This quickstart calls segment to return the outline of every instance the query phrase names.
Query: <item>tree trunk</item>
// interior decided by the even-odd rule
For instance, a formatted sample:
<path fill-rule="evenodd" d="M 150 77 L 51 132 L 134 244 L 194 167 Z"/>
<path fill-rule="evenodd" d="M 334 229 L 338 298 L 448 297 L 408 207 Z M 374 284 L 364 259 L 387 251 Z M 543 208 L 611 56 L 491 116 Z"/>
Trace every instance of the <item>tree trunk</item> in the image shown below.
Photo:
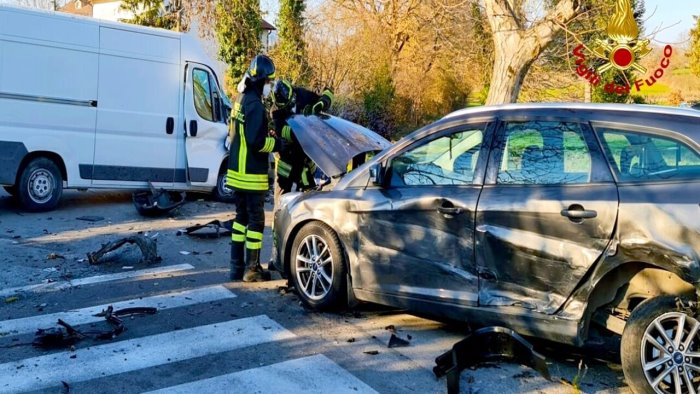
<path fill-rule="evenodd" d="M 486 105 L 493 105 L 516 102 L 525 77 L 535 57 L 530 56 L 528 53 L 532 51 L 532 48 L 524 48 L 522 40 L 517 33 L 513 34 L 501 33 L 504 37 L 495 41 L 495 56 L 491 82 L 488 96 L 486 101 Z"/>
<path fill-rule="evenodd" d="M 493 105 L 516 102 L 522 86 L 524 79 L 532 64 L 553 40 L 556 34 L 562 30 L 561 26 L 571 20 L 579 10 L 578 0 L 561 0 L 545 15 L 541 21 L 526 29 L 518 10 L 513 9 L 512 0 L 485 0 L 486 14 L 490 24 L 494 43 L 495 55 L 492 77 L 486 104 Z"/>

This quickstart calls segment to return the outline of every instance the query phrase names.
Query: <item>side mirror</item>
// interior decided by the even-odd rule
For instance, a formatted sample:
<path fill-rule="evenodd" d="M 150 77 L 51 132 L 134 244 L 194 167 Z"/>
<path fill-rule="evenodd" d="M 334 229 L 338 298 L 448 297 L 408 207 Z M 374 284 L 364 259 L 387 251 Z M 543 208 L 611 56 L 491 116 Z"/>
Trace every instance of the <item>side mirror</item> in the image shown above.
<path fill-rule="evenodd" d="M 383 171 L 382 167 L 380 163 L 378 163 L 370 167 L 369 172 L 369 179 L 372 184 L 377 185 L 382 185 L 383 181 Z"/>

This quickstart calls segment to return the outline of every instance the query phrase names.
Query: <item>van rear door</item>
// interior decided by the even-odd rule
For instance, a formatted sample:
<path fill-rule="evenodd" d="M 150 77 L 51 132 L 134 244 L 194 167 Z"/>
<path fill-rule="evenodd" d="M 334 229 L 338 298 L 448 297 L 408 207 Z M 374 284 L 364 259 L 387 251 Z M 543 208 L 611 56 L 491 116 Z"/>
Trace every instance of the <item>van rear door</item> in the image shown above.
<path fill-rule="evenodd" d="M 177 35 L 165 32 L 161 34 L 101 26 L 100 32 L 100 53 L 99 58 L 98 109 L 94 165 L 89 173 L 94 185 L 105 185 L 140 187 L 147 187 L 149 181 L 157 187 L 173 186 L 175 182 L 184 182 L 184 171 L 176 172 L 177 125 L 181 124 L 179 118 L 180 88 L 180 41 Z"/>
<path fill-rule="evenodd" d="M 225 154 L 224 143 L 227 133 L 227 122 L 229 110 L 226 106 L 226 100 L 218 85 L 217 79 L 213 71 L 205 65 L 189 62 L 185 70 L 185 86 L 184 109 L 186 134 L 187 180 L 190 185 L 201 186 L 215 186 L 222 160 Z"/>

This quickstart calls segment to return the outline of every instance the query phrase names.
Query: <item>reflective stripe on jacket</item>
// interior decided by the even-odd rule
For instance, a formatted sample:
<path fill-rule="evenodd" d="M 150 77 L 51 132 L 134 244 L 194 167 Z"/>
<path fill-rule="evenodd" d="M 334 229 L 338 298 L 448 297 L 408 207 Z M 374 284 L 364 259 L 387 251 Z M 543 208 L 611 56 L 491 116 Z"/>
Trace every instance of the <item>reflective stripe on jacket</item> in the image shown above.
<path fill-rule="evenodd" d="M 268 184 L 269 154 L 278 150 L 280 145 L 279 141 L 275 138 L 268 136 L 266 113 L 260 94 L 254 90 L 249 88 L 243 94 L 239 94 L 233 106 L 229 128 L 233 136 L 230 149 L 229 166 L 227 173 L 227 185 L 236 190 L 251 192 L 264 192 L 268 190 Z"/>

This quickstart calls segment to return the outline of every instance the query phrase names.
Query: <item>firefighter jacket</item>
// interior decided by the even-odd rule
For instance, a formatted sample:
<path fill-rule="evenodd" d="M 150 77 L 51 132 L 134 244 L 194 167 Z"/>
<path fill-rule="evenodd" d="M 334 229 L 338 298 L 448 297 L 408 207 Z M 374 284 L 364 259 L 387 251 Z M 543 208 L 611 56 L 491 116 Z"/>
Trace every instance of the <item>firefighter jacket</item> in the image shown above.
<path fill-rule="evenodd" d="M 252 192 L 267 192 L 268 186 L 269 154 L 279 150 L 281 142 L 277 139 L 268 135 L 268 123 L 260 92 L 248 87 L 243 93 L 239 94 L 233 106 L 229 128 L 229 133 L 233 136 L 230 147 L 229 166 L 227 173 L 227 185 L 237 191 Z"/>
<path fill-rule="evenodd" d="M 283 189 L 289 189 L 292 183 L 296 183 L 301 190 L 316 187 L 313 176 L 316 169 L 315 164 L 307 157 L 291 129 L 286 122 L 290 116 L 303 113 L 307 115 L 316 111 L 326 110 L 330 107 L 333 96 L 328 89 L 321 95 L 296 86 L 294 90 L 297 104 L 293 107 L 280 109 L 273 111 L 272 118 L 276 133 L 284 139 L 286 143 L 284 149 L 279 152 L 279 157 L 277 161 L 277 170 L 278 182 Z M 287 192 L 291 190 L 283 190 Z"/>

